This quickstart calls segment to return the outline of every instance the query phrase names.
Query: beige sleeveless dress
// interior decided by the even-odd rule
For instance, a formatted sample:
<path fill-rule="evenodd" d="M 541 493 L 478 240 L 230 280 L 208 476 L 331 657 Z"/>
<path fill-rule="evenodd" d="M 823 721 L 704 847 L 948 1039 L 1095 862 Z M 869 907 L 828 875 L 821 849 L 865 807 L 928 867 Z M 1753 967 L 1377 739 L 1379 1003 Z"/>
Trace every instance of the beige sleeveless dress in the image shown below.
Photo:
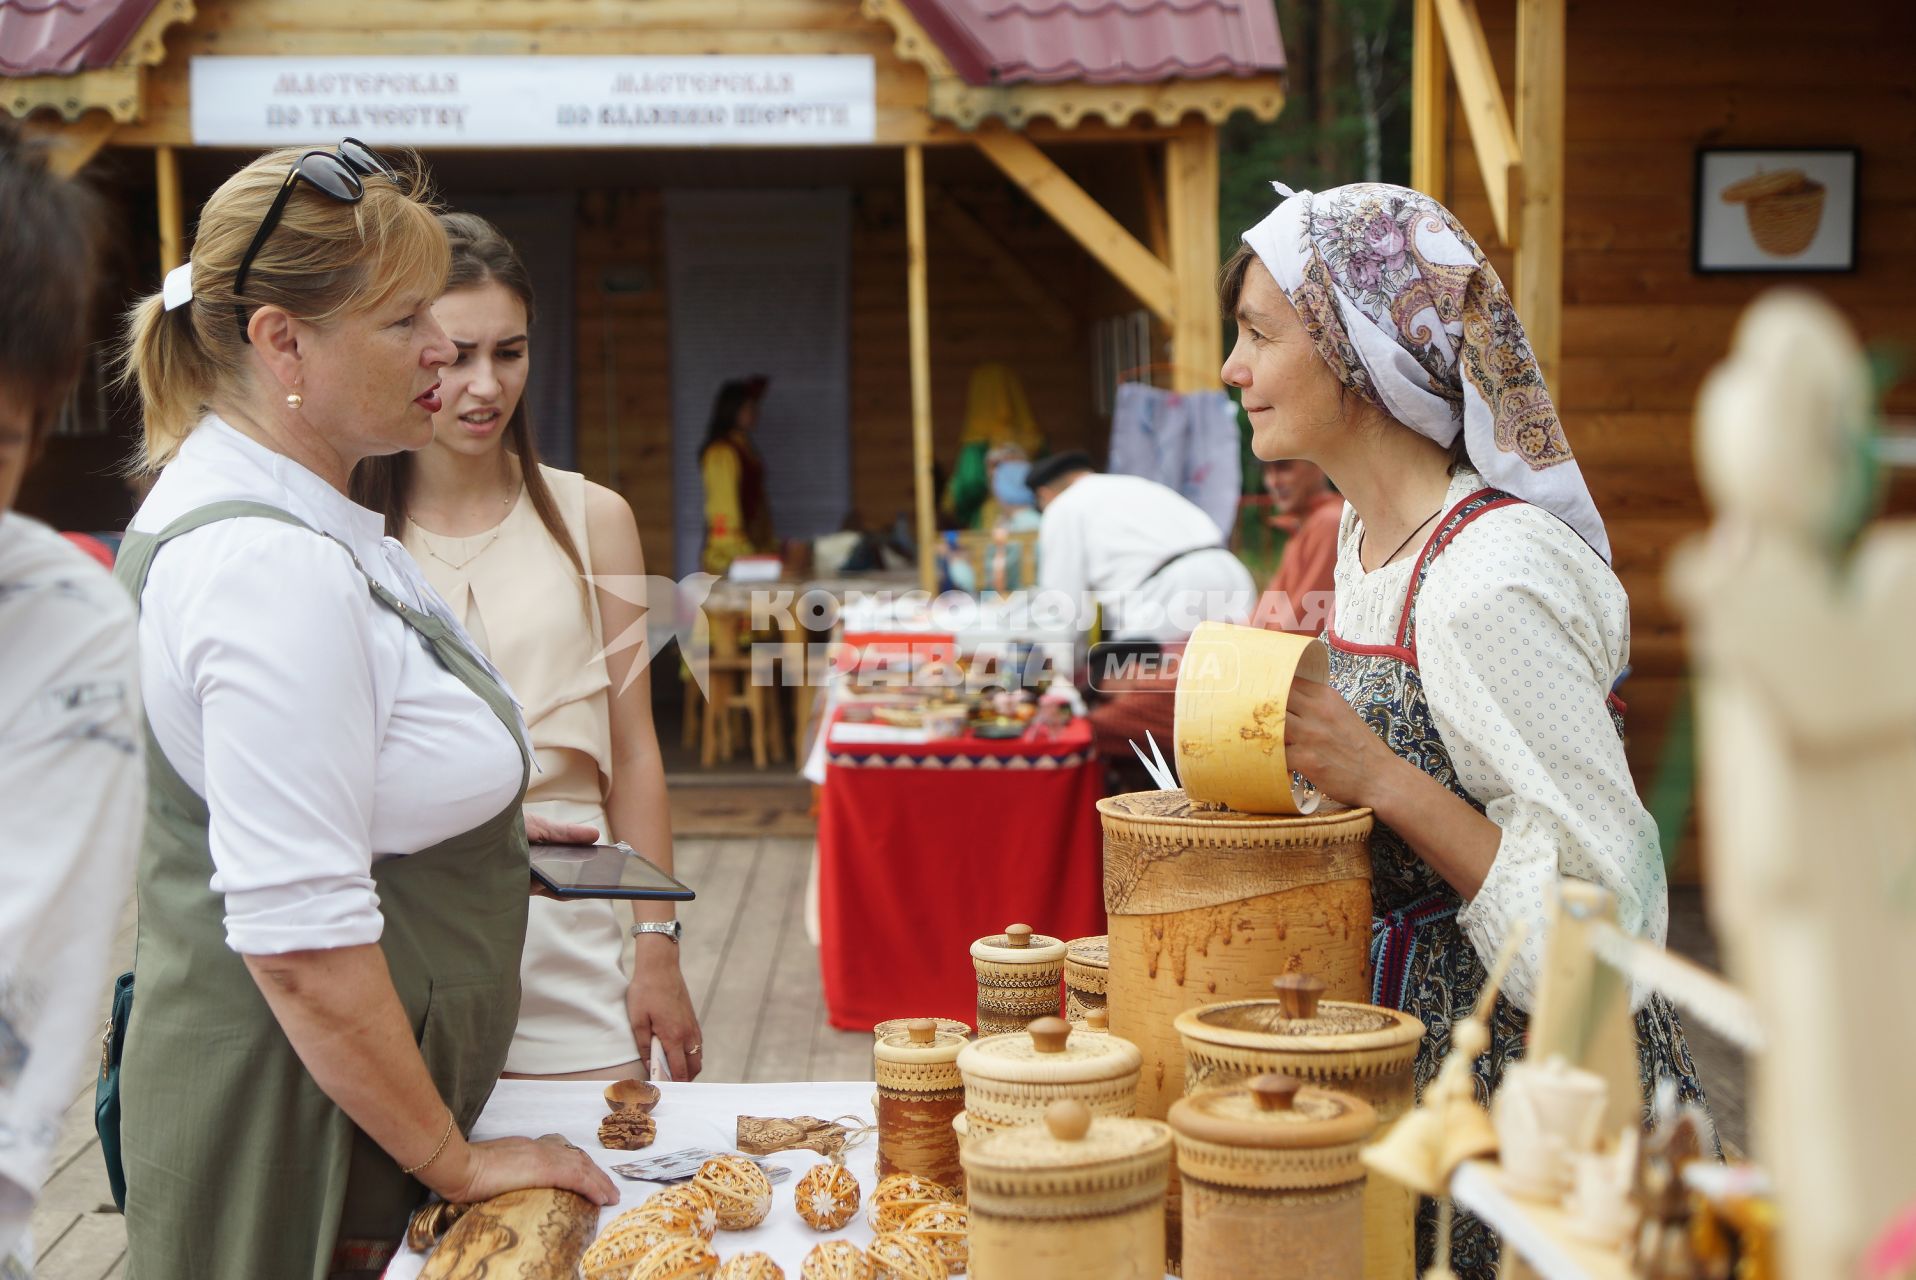
<path fill-rule="evenodd" d="M 443 537 L 409 523 L 402 541 L 521 701 L 537 763 L 527 795 L 527 811 L 553 820 L 593 824 L 610 841 L 604 802 L 610 783 L 609 677 L 602 657 L 603 636 L 598 604 L 522 489 L 511 511 L 496 528 L 467 537 Z M 624 1002 L 631 969 L 630 908 L 605 901 L 566 903 L 533 898 L 521 970 L 524 997 L 505 1070 L 528 1074 L 556 1074 L 600 1069 L 642 1058 L 650 1047 L 636 1046 Z M 594 570 L 585 517 L 585 480 L 580 474 L 540 467 L 588 575 Z"/>

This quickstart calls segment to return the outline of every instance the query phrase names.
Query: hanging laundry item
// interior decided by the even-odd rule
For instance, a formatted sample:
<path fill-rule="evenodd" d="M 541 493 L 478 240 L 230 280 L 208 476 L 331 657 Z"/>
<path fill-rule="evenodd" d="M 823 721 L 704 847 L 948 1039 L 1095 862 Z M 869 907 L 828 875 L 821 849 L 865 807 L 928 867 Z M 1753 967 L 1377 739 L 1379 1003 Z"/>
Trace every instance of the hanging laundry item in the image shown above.
<path fill-rule="evenodd" d="M 1238 503 L 1242 488 L 1237 407 L 1225 391 L 1175 392 L 1142 383 L 1126 382 L 1117 389 L 1109 454 L 1109 472 L 1146 477 L 1170 487 L 1203 509 L 1219 527 L 1221 536 L 1228 540 L 1235 527 Z"/>

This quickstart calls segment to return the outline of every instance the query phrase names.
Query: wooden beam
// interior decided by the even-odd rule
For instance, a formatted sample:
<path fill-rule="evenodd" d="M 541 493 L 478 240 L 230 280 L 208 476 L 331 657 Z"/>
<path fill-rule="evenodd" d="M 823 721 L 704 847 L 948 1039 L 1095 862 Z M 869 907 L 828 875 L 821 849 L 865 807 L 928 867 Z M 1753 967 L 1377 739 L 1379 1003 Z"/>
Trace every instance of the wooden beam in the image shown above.
<path fill-rule="evenodd" d="M 1411 105 L 1411 186 L 1441 201 L 1448 200 L 1448 60 L 1434 0 L 1414 0 Z"/>
<path fill-rule="evenodd" d="M 73 122 L 60 122 L 45 128 L 32 130 L 33 135 L 47 146 L 48 170 L 61 177 L 70 178 L 78 174 L 104 147 L 118 127 L 118 122 L 105 110 L 90 110 Z"/>
<path fill-rule="evenodd" d="M 1552 386 L 1560 364 L 1563 278 L 1564 204 L 1563 198 L 1566 49 L 1565 0 L 1517 0 L 1516 125 L 1523 171 L 1515 269 L 1515 305 L 1547 385 Z"/>
<path fill-rule="evenodd" d="M 1168 323 L 1175 317 L 1175 292 L 1172 271 L 1031 141 L 999 127 L 986 127 L 973 136 L 978 149 L 1054 219 L 1147 307 Z"/>
<path fill-rule="evenodd" d="M 1025 263 L 972 214 L 946 192 L 934 191 L 931 195 L 931 210 L 943 232 L 974 255 L 984 260 L 999 283 L 1025 307 L 1052 328 L 1063 334 L 1075 334 L 1080 326 L 1076 313 L 1059 300 L 1055 292 L 1038 280 Z"/>
<path fill-rule="evenodd" d="M 161 267 L 162 273 L 170 272 L 184 261 L 183 240 L 183 219 L 179 169 L 176 151 L 168 145 L 155 148 L 156 179 Z"/>
<path fill-rule="evenodd" d="M 1166 147 L 1167 223 L 1176 300 L 1171 337 L 1172 388 L 1180 392 L 1217 388 L 1223 336 L 1215 285 L 1219 262 L 1219 164 L 1216 127 L 1207 121 L 1191 121 L 1183 125 Z"/>
<path fill-rule="evenodd" d="M 1149 247 L 1155 256 L 1167 262 L 1171 259 L 1170 243 L 1158 166 L 1154 161 L 1159 149 L 1147 144 L 1136 148 Z"/>
<path fill-rule="evenodd" d="M 908 261 L 908 331 L 917 535 L 921 589 L 932 592 L 936 585 L 935 519 L 932 474 L 932 428 L 928 301 L 926 215 L 923 149 L 917 143 L 905 147 L 905 172 Z"/>
<path fill-rule="evenodd" d="M 1480 165 L 1496 228 L 1504 245 L 1513 248 L 1519 244 L 1518 214 L 1523 178 L 1520 146 L 1495 70 L 1475 0 L 1434 0 L 1442 36 L 1450 56 L 1450 64 L 1456 78 L 1459 99 Z"/>

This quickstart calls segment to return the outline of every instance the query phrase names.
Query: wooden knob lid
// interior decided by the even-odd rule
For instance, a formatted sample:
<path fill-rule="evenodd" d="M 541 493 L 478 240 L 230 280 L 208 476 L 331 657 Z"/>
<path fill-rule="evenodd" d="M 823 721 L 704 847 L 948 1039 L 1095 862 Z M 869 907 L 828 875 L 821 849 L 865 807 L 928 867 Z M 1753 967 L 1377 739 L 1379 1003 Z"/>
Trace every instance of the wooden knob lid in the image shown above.
<path fill-rule="evenodd" d="M 1066 1048 L 1071 1029 L 1069 1023 L 1054 1015 L 1033 1020 L 1027 1027 L 1037 1053 L 1054 1054 L 1063 1052 Z"/>
<path fill-rule="evenodd" d="M 1015 923 L 1007 926 L 1004 932 L 1005 945 L 1010 948 L 1017 949 L 1025 949 L 1030 947 L 1034 931 L 1030 925 Z"/>
<path fill-rule="evenodd" d="M 1253 1079 L 1249 1086 L 1254 1102 L 1260 1112 L 1290 1111 L 1294 1109 L 1296 1097 L 1303 1083 L 1294 1077 L 1277 1074 L 1264 1074 Z"/>
<path fill-rule="evenodd" d="M 1322 979 L 1309 975 L 1292 973 L 1280 976 L 1273 981 L 1285 1018 L 1290 1019 L 1310 1019 L 1315 1017 L 1319 1001 L 1327 985 Z"/>
<path fill-rule="evenodd" d="M 907 1024 L 907 1030 L 911 1043 L 919 1045 L 930 1045 L 936 1038 L 937 1024 L 929 1019 L 916 1019 Z"/>
<path fill-rule="evenodd" d="M 1044 1114 L 1044 1122 L 1052 1137 L 1063 1142 L 1081 1142 L 1089 1132 L 1092 1115 L 1087 1105 L 1079 1099 L 1061 1099 L 1048 1105 Z"/>
<path fill-rule="evenodd" d="M 1102 1031 L 1108 1031 L 1109 1025 L 1109 1013 L 1107 1008 L 1095 1008 L 1088 1011 L 1086 1015 L 1086 1023 L 1092 1029 Z"/>

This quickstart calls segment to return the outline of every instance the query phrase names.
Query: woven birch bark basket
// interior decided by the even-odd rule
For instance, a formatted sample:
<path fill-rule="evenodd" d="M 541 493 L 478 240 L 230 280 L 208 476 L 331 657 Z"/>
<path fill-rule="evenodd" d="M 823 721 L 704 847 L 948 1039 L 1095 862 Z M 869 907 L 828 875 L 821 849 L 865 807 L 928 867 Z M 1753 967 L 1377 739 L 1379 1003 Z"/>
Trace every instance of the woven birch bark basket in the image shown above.
<path fill-rule="evenodd" d="M 1023 1032 L 1031 1021 L 1061 1013 L 1061 985 L 1066 957 L 1066 944 L 1061 940 L 1036 933 L 1028 925 L 1012 924 L 1001 933 L 977 939 L 970 948 L 977 988 L 977 1032 L 980 1037 Z"/>
<path fill-rule="evenodd" d="M 1035 1020 L 1025 1032 L 981 1039 L 963 1047 L 956 1060 L 965 1088 L 963 1137 L 967 1143 L 1005 1129 L 1039 1123 L 1052 1103 L 1065 1100 L 1081 1101 L 1094 1116 L 1129 1117 L 1136 1111 L 1141 1058 L 1136 1046 L 1112 1034 L 1073 1029 L 1064 1020 L 1054 1017 Z"/>

